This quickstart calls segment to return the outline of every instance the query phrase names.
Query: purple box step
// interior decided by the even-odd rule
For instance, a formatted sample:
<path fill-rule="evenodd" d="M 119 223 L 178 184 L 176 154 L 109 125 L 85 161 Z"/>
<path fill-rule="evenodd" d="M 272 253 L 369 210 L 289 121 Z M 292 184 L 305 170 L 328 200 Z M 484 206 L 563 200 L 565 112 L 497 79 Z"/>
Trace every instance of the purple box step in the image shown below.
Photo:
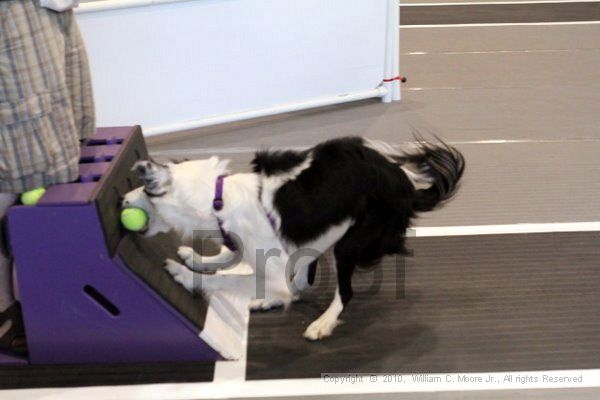
<path fill-rule="evenodd" d="M 161 266 L 165 258 L 174 256 L 179 241 L 171 234 L 148 240 L 123 230 L 119 222 L 119 201 L 121 196 L 141 183 L 131 170 L 134 161 L 148 157 L 140 127 L 99 128 L 97 135 L 83 143 L 79 178 L 76 182 L 51 186 L 36 206 L 15 206 L 9 210 L 9 235 L 16 266 L 29 350 L 29 363 L 36 364 L 198 361 L 216 361 L 221 356 L 199 338 L 206 314 L 207 306 L 203 299 L 194 297 L 173 281 Z M 9 357 L 0 357 L 0 363 L 9 362 Z"/>

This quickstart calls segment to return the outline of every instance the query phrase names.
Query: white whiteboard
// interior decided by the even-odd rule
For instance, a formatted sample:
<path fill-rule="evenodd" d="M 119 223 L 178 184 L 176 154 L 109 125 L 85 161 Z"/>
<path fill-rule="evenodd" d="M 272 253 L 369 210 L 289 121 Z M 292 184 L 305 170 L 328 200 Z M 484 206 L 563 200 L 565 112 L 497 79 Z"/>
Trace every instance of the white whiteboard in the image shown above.
<path fill-rule="evenodd" d="M 384 78 L 388 0 L 196 0 L 116 9 L 86 8 L 113 1 L 82 4 L 78 13 L 78 20 L 90 57 L 99 126 L 141 124 L 147 132 L 164 132 L 182 122 L 270 107 L 329 96 L 339 96 L 377 88 Z"/>

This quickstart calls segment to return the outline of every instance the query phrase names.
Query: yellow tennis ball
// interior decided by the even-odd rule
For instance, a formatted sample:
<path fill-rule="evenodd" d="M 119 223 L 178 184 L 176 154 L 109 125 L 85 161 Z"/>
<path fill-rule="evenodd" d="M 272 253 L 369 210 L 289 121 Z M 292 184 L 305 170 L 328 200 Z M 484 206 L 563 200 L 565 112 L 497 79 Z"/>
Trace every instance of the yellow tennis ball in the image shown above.
<path fill-rule="evenodd" d="M 31 206 L 36 204 L 44 194 L 46 190 L 45 188 L 41 187 L 22 193 L 20 197 L 22 204 Z"/>
<path fill-rule="evenodd" d="M 141 230 L 147 225 L 148 221 L 148 217 L 146 213 L 143 209 L 137 208 L 124 208 L 121 213 L 121 222 L 126 229 L 132 231 L 136 232 Z"/>

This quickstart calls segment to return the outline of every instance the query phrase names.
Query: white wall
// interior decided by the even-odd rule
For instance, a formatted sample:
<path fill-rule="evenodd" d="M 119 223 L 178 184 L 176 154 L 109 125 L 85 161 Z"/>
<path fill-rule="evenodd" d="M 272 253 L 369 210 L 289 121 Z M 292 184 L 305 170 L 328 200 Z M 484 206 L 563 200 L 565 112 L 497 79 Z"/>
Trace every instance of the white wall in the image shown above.
<path fill-rule="evenodd" d="M 102 3 L 120 3 L 111 1 L 82 4 L 78 12 L 78 20 L 90 55 L 99 125 L 127 125 L 141 123 L 147 132 L 155 133 L 169 131 L 179 123 L 214 116 L 264 108 L 322 97 L 365 91 L 379 86 L 384 74 L 387 0 L 197 0 L 174 2 L 160 5 L 104 10 L 92 9 Z"/>

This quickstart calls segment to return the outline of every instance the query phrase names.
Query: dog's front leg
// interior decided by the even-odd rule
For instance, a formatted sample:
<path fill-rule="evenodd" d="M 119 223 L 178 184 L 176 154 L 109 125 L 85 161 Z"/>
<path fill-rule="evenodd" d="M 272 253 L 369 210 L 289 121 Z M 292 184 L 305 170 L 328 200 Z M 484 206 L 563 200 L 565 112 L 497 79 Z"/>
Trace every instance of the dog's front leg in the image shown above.
<path fill-rule="evenodd" d="M 165 260 L 165 268 L 177 283 L 181 284 L 184 288 L 193 293 L 202 293 L 209 296 L 218 291 L 232 291 L 238 294 L 243 295 L 250 299 L 256 291 L 255 286 L 255 278 L 253 274 L 235 275 L 222 275 L 218 274 L 208 275 L 192 271 L 186 266 L 172 259 Z"/>
<path fill-rule="evenodd" d="M 241 257 L 236 253 L 224 246 L 221 246 L 220 253 L 214 256 L 203 256 L 195 252 L 192 247 L 184 246 L 180 246 L 178 249 L 178 254 L 188 268 L 196 272 L 214 272 L 220 270 L 229 268 L 236 264 L 240 261 Z"/>
<path fill-rule="evenodd" d="M 166 259 L 164 266 L 168 273 L 173 277 L 175 281 L 183 286 L 187 290 L 192 293 L 196 291 L 195 285 L 194 284 L 196 280 L 194 275 L 201 275 L 194 272 L 185 266 L 174 260 L 170 259 Z"/>

